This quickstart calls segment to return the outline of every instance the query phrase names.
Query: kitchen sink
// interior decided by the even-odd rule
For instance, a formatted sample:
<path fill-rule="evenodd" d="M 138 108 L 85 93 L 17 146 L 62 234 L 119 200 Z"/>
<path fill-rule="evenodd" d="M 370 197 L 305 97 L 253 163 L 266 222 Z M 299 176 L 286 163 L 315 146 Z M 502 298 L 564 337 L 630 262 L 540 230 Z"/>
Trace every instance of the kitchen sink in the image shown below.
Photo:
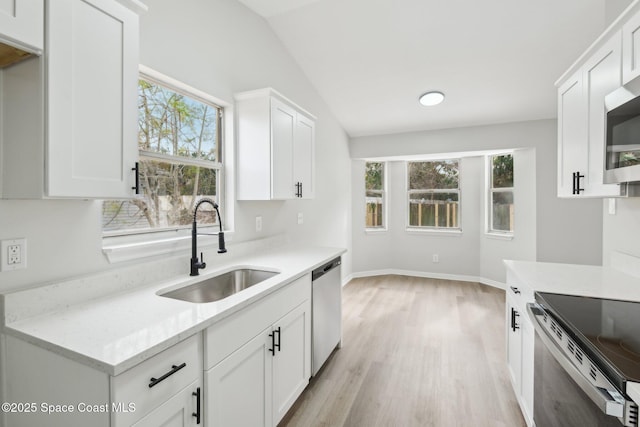
<path fill-rule="evenodd" d="M 199 282 L 160 294 L 159 295 L 165 297 L 196 303 L 205 303 L 217 301 L 239 292 L 266 280 L 278 274 L 277 272 L 256 269 L 244 268 L 240 268 L 203 280 Z"/>

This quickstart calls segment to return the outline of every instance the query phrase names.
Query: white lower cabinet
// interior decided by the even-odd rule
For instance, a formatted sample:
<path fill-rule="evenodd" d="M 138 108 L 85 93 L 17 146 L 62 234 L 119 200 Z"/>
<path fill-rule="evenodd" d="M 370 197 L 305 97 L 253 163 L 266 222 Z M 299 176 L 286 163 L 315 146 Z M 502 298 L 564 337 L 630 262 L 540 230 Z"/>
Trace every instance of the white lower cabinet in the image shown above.
<path fill-rule="evenodd" d="M 202 389 L 201 381 L 197 380 L 162 404 L 156 409 L 139 421 L 132 425 L 135 427 L 188 427 L 201 425 L 203 420 L 201 404 L 200 402 Z"/>
<path fill-rule="evenodd" d="M 271 355 L 268 350 L 268 331 L 265 330 L 227 358 L 205 373 L 205 381 L 207 393 L 205 408 L 207 426 L 262 426 L 271 425 L 271 405 L 266 405 L 271 399 L 272 382 Z"/>
<path fill-rule="evenodd" d="M 117 376 L 112 376 L 36 346 L 11 336 L 6 336 L 6 353 L 4 387 L 4 401 L 24 404 L 29 403 L 29 411 L 19 410 L 1 415 L 0 424 L 9 427 L 69 427 L 178 426 L 197 426 L 198 403 L 202 404 L 202 336 L 198 333 L 129 369 Z M 200 426 L 203 422 L 202 410 L 200 411 Z"/>
<path fill-rule="evenodd" d="M 31 411 L 0 412 L 0 427 L 130 427 L 180 427 L 201 425 L 224 427 L 268 427 L 277 425 L 306 387 L 311 376 L 311 274 L 307 274 L 212 325 L 202 333 L 197 333 L 116 376 L 111 375 L 14 337 L 0 334 L 0 351 L 3 358 L 0 364 L 0 400 L 28 404 Z M 53 406 L 51 415 L 44 411 L 43 403 Z"/>
<path fill-rule="evenodd" d="M 529 288 L 516 281 L 508 270 L 507 277 L 508 288 L 506 292 L 506 334 L 507 366 L 514 391 L 525 420 L 529 427 L 533 427 L 534 375 L 534 348 L 535 338 L 533 326 L 527 314 L 526 305 L 534 300 L 533 292 Z"/>
<path fill-rule="evenodd" d="M 202 338 L 200 334 L 196 334 L 119 375 L 111 378 L 111 400 L 114 404 L 126 407 L 130 404 L 135 404 L 135 411 L 112 411 L 113 421 L 113 426 L 130 426 L 148 416 L 158 422 L 164 413 L 167 417 L 165 421 L 175 420 L 175 414 L 190 409 L 189 414 L 196 413 L 198 400 L 193 395 L 187 400 L 188 393 L 197 393 L 202 380 Z M 140 425 L 166 425 L 161 422 L 154 424 L 147 421 Z"/>
<path fill-rule="evenodd" d="M 205 425 L 212 427 L 236 426 L 241 427 L 275 426 L 284 416 L 308 384 L 311 373 L 311 279 L 309 274 L 281 290 L 250 306 L 208 329 L 205 335 Z"/>

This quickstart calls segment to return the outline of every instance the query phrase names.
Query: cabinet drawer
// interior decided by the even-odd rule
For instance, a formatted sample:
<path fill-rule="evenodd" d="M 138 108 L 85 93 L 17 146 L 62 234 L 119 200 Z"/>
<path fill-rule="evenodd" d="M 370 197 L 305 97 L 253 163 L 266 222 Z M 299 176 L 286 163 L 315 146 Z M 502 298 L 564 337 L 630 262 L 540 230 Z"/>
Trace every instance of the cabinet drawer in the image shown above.
<path fill-rule="evenodd" d="M 210 369 L 261 332 L 268 325 L 272 324 L 306 300 L 311 299 L 311 275 L 307 274 L 274 293 L 219 322 L 208 328 L 205 333 L 204 343 L 205 349 L 205 369 Z"/>
<path fill-rule="evenodd" d="M 113 411 L 115 421 L 114 425 L 130 425 L 144 416 L 199 378 L 202 373 L 202 342 L 201 335 L 197 334 L 149 359 L 129 370 L 111 379 L 111 395 L 113 404 L 128 408 L 129 404 L 135 404 L 135 411 L 128 412 L 122 411 Z"/>

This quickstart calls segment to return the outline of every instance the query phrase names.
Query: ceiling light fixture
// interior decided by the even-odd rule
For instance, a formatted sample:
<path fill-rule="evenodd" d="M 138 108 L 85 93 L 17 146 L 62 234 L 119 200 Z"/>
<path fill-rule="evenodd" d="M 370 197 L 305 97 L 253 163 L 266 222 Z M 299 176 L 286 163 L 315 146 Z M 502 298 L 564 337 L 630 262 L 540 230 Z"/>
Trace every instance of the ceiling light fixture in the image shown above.
<path fill-rule="evenodd" d="M 439 91 L 430 91 L 420 96 L 419 101 L 423 106 L 434 106 L 439 104 L 443 101 L 445 97 L 443 93 Z"/>

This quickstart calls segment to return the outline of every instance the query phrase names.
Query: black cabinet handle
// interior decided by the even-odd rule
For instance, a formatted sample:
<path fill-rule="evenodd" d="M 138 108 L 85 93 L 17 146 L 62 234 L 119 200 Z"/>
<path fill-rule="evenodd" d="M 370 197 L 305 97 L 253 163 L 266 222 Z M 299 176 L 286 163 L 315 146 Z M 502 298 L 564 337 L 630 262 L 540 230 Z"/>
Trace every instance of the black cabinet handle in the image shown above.
<path fill-rule="evenodd" d="M 135 190 L 135 194 L 138 195 L 140 190 L 139 179 L 139 162 L 135 162 L 135 165 L 131 170 L 135 172 L 135 186 L 131 188 L 133 189 L 131 190 Z"/>
<path fill-rule="evenodd" d="M 516 318 L 520 316 L 518 312 L 513 308 L 511 308 L 511 328 L 514 333 L 519 327 L 516 322 Z"/>
<path fill-rule="evenodd" d="M 200 424 L 201 420 L 201 405 L 200 401 L 201 393 L 201 389 L 199 386 L 196 391 L 191 394 L 196 397 L 197 400 L 196 405 L 196 412 L 191 414 L 193 415 L 192 416 L 196 417 L 196 424 Z"/>
<path fill-rule="evenodd" d="M 510 288 L 514 293 L 515 294 L 521 294 L 520 290 L 516 287 L 511 286 Z"/>
<path fill-rule="evenodd" d="M 304 183 L 300 182 L 300 186 L 299 197 L 302 198 L 303 196 L 303 184 Z"/>
<path fill-rule="evenodd" d="M 177 365 L 172 365 L 172 370 L 157 378 L 152 377 L 150 380 L 149 387 L 150 389 L 167 378 L 185 367 L 186 367 L 186 363 L 182 363 L 181 365 L 175 366 Z"/>
<path fill-rule="evenodd" d="M 281 351 L 281 327 L 279 327 L 273 332 L 278 334 L 278 340 L 274 347 L 277 347 L 278 351 Z"/>
<path fill-rule="evenodd" d="M 281 329 L 279 326 L 278 328 L 273 330 L 269 335 L 271 339 L 271 348 L 269 348 L 269 351 L 273 354 L 271 355 L 275 356 L 275 350 L 282 351 L 280 350 L 281 338 Z M 276 341 L 276 333 L 278 335 L 277 344 Z"/>
<path fill-rule="evenodd" d="M 302 196 L 302 183 L 300 182 L 298 182 L 295 184 L 296 190 L 295 196 L 299 198 L 303 197 Z"/>
<path fill-rule="evenodd" d="M 585 177 L 583 176 L 585 175 L 580 174 L 580 172 L 574 172 L 573 175 L 573 193 L 571 194 L 578 195 L 585 189 L 580 187 L 580 179 Z"/>
<path fill-rule="evenodd" d="M 271 355 L 275 356 L 275 345 L 276 347 L 275 340 L 275 331 L 272 331 L 269 335 L 270 338 L 271 336 L 271 348 L 269 348 L 269 351 L 273 354 Z"/>

